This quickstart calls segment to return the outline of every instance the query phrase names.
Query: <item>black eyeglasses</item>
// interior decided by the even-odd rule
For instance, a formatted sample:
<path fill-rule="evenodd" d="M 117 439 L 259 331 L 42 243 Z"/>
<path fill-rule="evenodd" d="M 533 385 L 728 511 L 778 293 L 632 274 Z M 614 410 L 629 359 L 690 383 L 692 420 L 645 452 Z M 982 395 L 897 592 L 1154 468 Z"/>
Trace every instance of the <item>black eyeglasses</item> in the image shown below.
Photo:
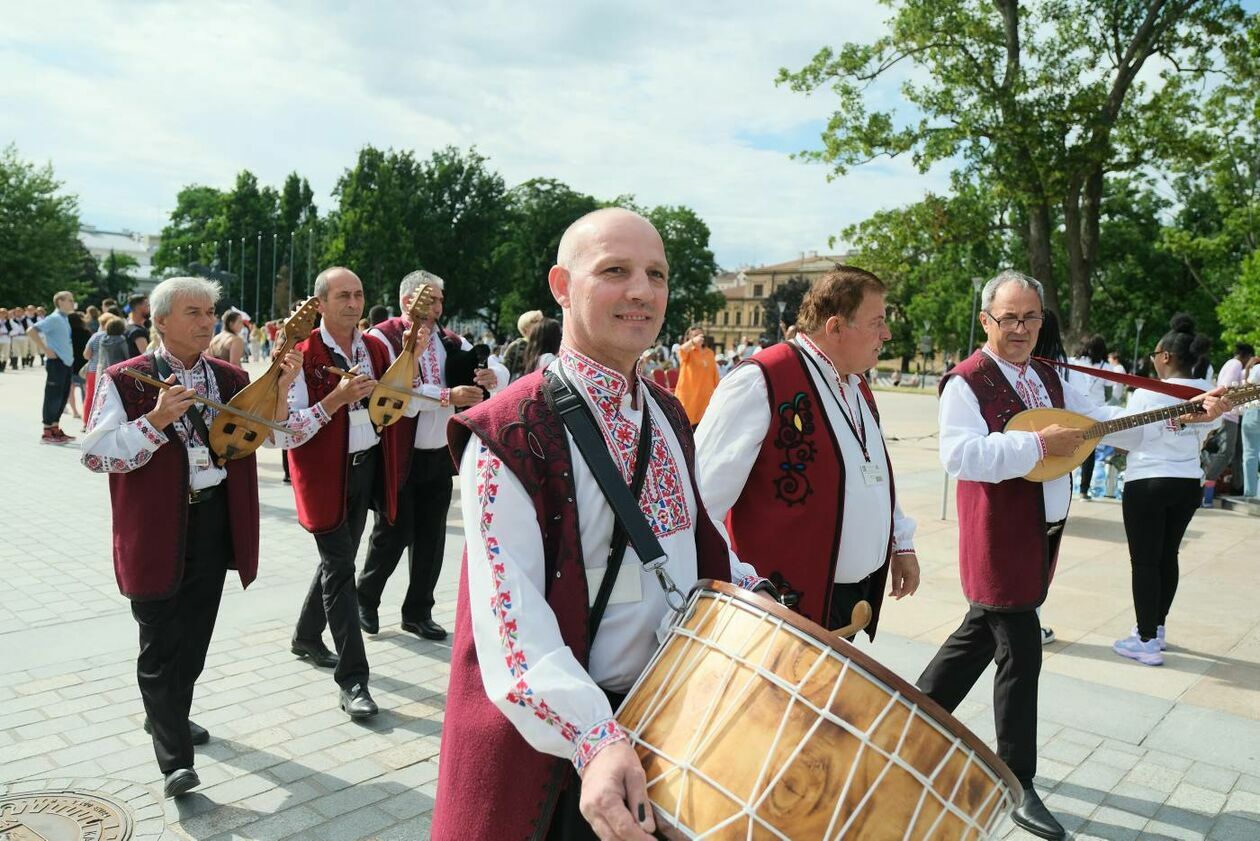
<path fill-rule="evenodd" d="M 991 312 L 986 310 L 985 313 L 996 322 L 1002 332 L 1013 332 L 1019 325 L 1029 330 L 1039 327 L 1044 320 L 1044 315 L 1027 316 L 1022 318 L 1014 316 L 997 317 Z"/>

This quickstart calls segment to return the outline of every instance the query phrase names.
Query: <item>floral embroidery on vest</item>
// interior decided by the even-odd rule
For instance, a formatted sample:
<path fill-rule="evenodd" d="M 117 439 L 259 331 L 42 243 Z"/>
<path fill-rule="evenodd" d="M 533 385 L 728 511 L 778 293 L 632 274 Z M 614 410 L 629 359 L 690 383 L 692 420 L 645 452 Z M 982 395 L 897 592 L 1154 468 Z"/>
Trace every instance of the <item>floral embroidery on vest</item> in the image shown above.
<path fill-rule="evenodd" d="M 531 710 L 537 718 L 559 728 L 566 741 L 577 742 L 580 732 L 576 725 L 565 720 L 544 701 L 537 698 L 526 677 L 529 666 L 523 650 L 518 647 L 519 639 L 517 620 L 512 614 L 513 604 L 511 590 L 504 587 L 506 576 L 505 566 L 499 558 L 502 550 L 498 540 L 492 533 L 493 519 L 492 507 L 498 495 L 498 477 L 502 468 L 502 461 L 482 442 L 478 449 L 477 467 L 478 483 L 476 489 L 482 512 L 479 530 L 490 562 L 494 588 L 491 605 L 497 621 L 499 638 L 509 672 L 518 679 L 508 697 L 508 701 Z"/>
<path fill-rule="evenodd" d="M 806 473 L 808 465 L 814 461 L 817 451 L 811 437 L 815 431 L 812 402 L 807 394 L 800 392 L 791 399 L 780 404 L 777 411 L 779 426 L 774 443 L 776 448 L 782 451 L 783 459 L 780 467 L 785 473 L 775 481 L 775 496 L 790 506 L 803 503 L 813 491 Z"/>
<path fill-rule="evenodd" d="M 558 361 L 575 381 L 574 385 L 583 386 L 596 409 L 596 421 L 627 483 L 632 480 L 637 456 L 639 426 L 621 414 L 621 404 L 629 386 L 624 376 L 566 347 L 562 347 Z M 687 504 L 681 471 L 658 423 L 652 426 L 651 460 L 647 472 L 640 506 L 659 539 L 691 528 L 693 522 Z M 646 398 L 647 389 L 640 376 L 640 396 Z"/>

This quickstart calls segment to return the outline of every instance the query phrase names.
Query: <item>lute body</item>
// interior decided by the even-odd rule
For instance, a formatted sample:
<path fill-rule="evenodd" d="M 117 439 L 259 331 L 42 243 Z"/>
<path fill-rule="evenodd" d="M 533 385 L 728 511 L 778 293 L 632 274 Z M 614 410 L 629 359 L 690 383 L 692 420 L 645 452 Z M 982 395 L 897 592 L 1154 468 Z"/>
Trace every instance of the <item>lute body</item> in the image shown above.
<path fill-rule="evenodd" d="M 407 399 L 401 393 L 411 393 L 417 366 L 417 340 L 421 332 L 420 323 L 428 314 L 433 304 L 431 288 L 427 283 L 418 288 L 408 308 L 408 318 L 410 325 L 404 336 L 402 349 L 385 373 L 377 379 L 378 383 L 369 397 L 368 406 L 369 416 L 378 432 L 395 423 L 404 416 Z"/>
<path fill-rule="evenodd" d="M 232 460 L 248 456 L 260 447 L 274 428 L 249 420 L 248 416 L 270 419 L 279 400 L 279 379 L 282 373 L 280 361 L 298 343 L 311 334 L 318 311 L 318 298 L 312 297 L 299 307 L 286 321 L 283 327 L 283 342 L 266 372 L 232 397 L 228 404 L 231 408 L 239 410 L 246 415 L 223 413 L 217 416 L 209 431 L 211 448 L 222 460 Z"/>
<path fill-rule="evenodd" d="M 1054 425 L 1082 430 L 1085 437 L 1083 443 L 1069 456 L 1046 455 L 1025 478 L 1036 482 L 1046 482 L 1069 474 L 1086 459 L 1097 446 L 1099 440 L 1111 433 L 1202 412 L 1201 403 L 1192 401 L 1174 404 L 1145 412 L 1122 416 L 1108 421 L 1098 421 L 1088 416 L 1057 408 L 1039 408 L 1022 411 L 1010 419 L 1003 431 L 1039 432 Z M 1225 395 L 1236 407 L 1260 397 L 1260 385 L 1230 387 Z"/>

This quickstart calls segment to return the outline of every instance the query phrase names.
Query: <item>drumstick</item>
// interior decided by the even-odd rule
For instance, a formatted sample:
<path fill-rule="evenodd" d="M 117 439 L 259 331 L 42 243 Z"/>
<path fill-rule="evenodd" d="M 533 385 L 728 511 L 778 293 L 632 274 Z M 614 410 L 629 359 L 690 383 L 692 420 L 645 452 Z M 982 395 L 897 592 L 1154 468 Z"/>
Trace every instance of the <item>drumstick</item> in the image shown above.
<path fill-rule="evenodd" d="M 833 632 L 839 637 L 846 638 L 855 635 L 866 628 L 872 617 L 872 609 L 868 601 L 862 600 L 857 603 L 852 610 L 851 623 Z"/>
<path fill-rule="evenodd" d="M 440 398 L 434 397 L 423 393 L 423 392 L 399 388 L 383 384 L 378 382 L 375 387 L 392 393 L 440 402 Z M 344 379 L 352 379 L 359 375 L 356 371 L 357 365 L 349 371 L 333 366 L 324 366 L 324 370 Z"/>

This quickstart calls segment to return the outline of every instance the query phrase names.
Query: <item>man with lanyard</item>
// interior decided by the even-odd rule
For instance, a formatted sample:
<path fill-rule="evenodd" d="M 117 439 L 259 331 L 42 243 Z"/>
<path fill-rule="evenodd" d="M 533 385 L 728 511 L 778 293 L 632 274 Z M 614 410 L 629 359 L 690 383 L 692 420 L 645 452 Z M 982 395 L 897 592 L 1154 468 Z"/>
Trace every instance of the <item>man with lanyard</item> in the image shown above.
<path fill-rule="evenodd" d="M 60 419 L 70 394 L 72 375 L 76 369 L 68 314 L 74 311 L 76 303 L 72 292 L 62 291 L 54 296 L 54 312 L 28 328 L 28 338 L 45 360 L 46 382 L 42 410 L 43 429 L 41 444 L 64 444 L 74 440 L 74 436 L 67 435 L 60 429 Z"/>
<path fill-rule="evenodd" d="M 1055 406 L 1103 421 L 1125 414 L 1121 408 L 1095 404 L 1077 388 L 1069 387 L 1053 368 L 1031 358 L 1044 315 L 1044 294 L 1039 281 L 1007 269 L 988 282 L 982 291 L 980 320 L 988 341 L 941 380 L 939 414 L 941 460 L 948 473 L 958 480 L 959 564 L 964 594 L 971 606 L 963 621 L 918 679 L 918 687 L 950 712 L 958 706 L 991 661 L 996 663 L 993 694 L 998 753 L 1023 785 L 1023 802 L 1013 815 L 1013 822 L 1040 838 L 1062 839 L 1064 829 L 1046 808 L 1032 785 L 1036 771 L 1038 685 L 1042 653 L 1040 622 L 1035 610 L 1044 602 L 1053 575 L 1071 496 L 1071 475 L 1039 484 L 1023 479 L 1045 456 L 1069 456 L 1083 441 L 1081 430 L 1053 425 L 1039 432 L 1003 432 L 1008 419 L 1026 408 Z M 1141 444 L 1141 427 L 1107 436 L 1104 442 L 1128 450 Z M 1194 420 L 1212 420 L 1228 408 L 1228 403 L 1211 394 L 1205 398 L 1205 413 Z"/>
<path fill-rule="evenodd" d="M 916 592 L 920 569 L 913 546 L 914 520 L 904 515 L 896 501 L 895 485 L 874 400 L 861 374 L 876 364 L 882 347 L 891 337 L 886 323 L 885 286 L 875 275 L 855 267 L 839 266 L 816 281 L 803 300 L 797 322 L 800 331 L 792 341 L 777 344 L 751 358 L 722 380 L 697 431 L 697 463 L 700 487 L 710 515 L 725 522 L 733 549 L 780 587 L 784 601 L 815 622 L 834 630 L 851 624 L 854 605 L 866 600 L 874 612 L 866 631 L 873 639 L 886 582 L 894 599 Z M 793 552 L 783 552 L 784 534 L 793 535 Z"/>
<path fill-rule="evenodd" d="M 113 516 L 114 569 L 121 593 L 128 598 L 139 629 L 138 681 L 153 745 L 168 798 L 182 794 L 200 784 L 194 766 L 193 746 L 208 742 L 209 732 L 188 720 L 195 684 L 202 670 L 218 611 L 227 569 L 237 569 L 243 588 L 253 581 L 257 572 L 259 524 L 256 463 L 253 455 L 218 465 L 209 447 L 208 429 L 218 412 L 194 404 L 195 395 L 226 403 L 250 378 L 241 369 L 205 355 L 213 329 L 219 284 L 199 278 L 180 277 L 164 280 L 152 291 L 154 325 L 163 339 L 161 350 L 108 367 L 98 384 L 80 460 L 90 471 L 109 474 Z M 300 370 L 301 356 L 294 351 L 282 361 L 281 387 L 285 390 Z M 172 384 L 164 391 L 125 375 L 127 367 Z M 272 418 L 282 420 L 289 414 L 281 392 Z"/>
<path fill-rule="evenodd" d="M 319 665 L 334 667 L 340 708 L 352 718 L 368 718 L 379 711 L 368 690 L 369 668 L 359 621 L 354 575 L 355 561 L 368 510 L 374 503 L 383 504 L 385 517 L 393 521 L 401 478 L 405 475 L 411 448 L 396 422 L 378 435 L 370 420 L 365 401 L 389 365 L 389 350 L 382 341 L 357 330 L 365 301 L 360 279 L 348 269 L 336 267 L 321 271 L 313 285 L 322 318 L 321 326 L 296 347 L 303 353 L 302 375 L 294 380 L 287 396 L 295 432 L 276 443 L 287 451 L 299 523 L 314 535 L 321 561 L 304 602 L 291 643 L 292 652 Z M 325 626 L 330 627 L 337 652 L 334 656 L 321 640 Z M 328 366 L 356 373 L 353 378 L 341 378 L 327 371 Z M 410 403 L 404 412 L 413 416 L 418 408 Z"/>
<path fill-rule="evenodd" d="M 733 580 L 750 588 L 764 582 L 730 553 L 699 499 L 693 466 L 694 446 L 685 411 L 666 391 L 640 376 L 636 362 L 661 330 L 668 294 L 668 267 L 661 238 L 648 221 L 625 209 L 603 209 L 578 219 L 564 234 L 548 282 L 564 314 L 564 345 L 547 371 L 527 374 L 494 399 L 455 416 L 450 426 L 451 451 L 458 460 L 467 547 L 460 585 L 432 837 L 436 841 L 479 841 L 504 838 L 574 839 L 613 838 L 649 841 L 655 824 L 646 798 L 645 773 L 612 713 L 658 647 L 658 630 L 672 616 L 670 597 L 627 540 L 596 476 L 630 486 L 629 516 L 643 516 L 665 557 L 661 569 L 682 593 L 703 577 Z M 586 424 L 558 416 L 573 400 L 588 417 Z M 570 425 L 590 434 L 591 449 L 576 450 Z M 619 570 L 610 581 L 601 622 L 599 592 L 608 568 Z"/>
<path fill-rule="evenodd" d="M 373 635 L 379 631 L 378 609 L 386 583 L 396 567 L 405 548 L 408 553 L 409 580 L 401 611 L 403 630 L 431 640 L 445 640 L 447 631 L 433 620 L 434 591 L 441 571 L 445 545 L 447 515 L 451 500 L 453 467 L 446 443 L 446 423 L 456 411 L 478 404 L 508 382 L 508 370 L 494 362 L 474 373 L 473 383 L 455 381 L 449 361 L 456 351 L 471 352 L 471 344 L 453 332 L 436 326 L 442 312 L 445 281 L 432 273 L 415 270 L 400 281 L 399 300 L 403 313 L 409 312 L 414 295 L 422 285 L 429 285 L 433 303 L 421 324 L 416 348 L 420 375 L 413 387 L 434 399 L 416 401 L 418 415 L 399 420 L 400 435 L 414 444 L 407 477 L 399 493 L 397 518 L 391 523 L 378 510 L 365 563 L 357 584 L 361 630 Z M 368 335 L 381 339 L 389 347 L 391 362 L 402 349 L 404 334 L 411 324 L 405 316 L 385 320 L 368 331 Z"/>

